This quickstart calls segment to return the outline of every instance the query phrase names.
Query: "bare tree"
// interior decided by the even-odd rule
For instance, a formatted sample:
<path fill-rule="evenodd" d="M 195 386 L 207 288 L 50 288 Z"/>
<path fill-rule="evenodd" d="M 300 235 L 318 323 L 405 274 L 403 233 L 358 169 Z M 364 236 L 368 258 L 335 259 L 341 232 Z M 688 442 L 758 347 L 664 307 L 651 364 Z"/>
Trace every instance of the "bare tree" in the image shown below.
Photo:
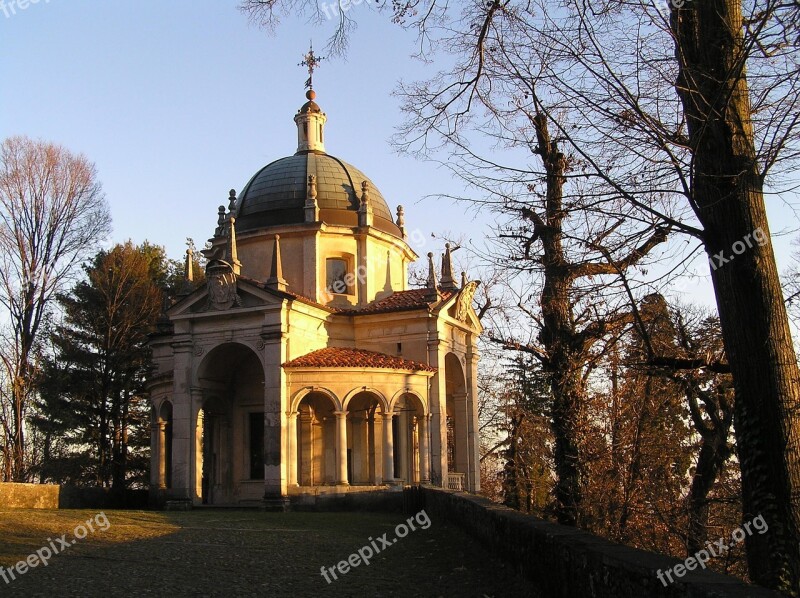
<path fill-rule="evenodd" d="M 35 372 L 34 362 L 38 335 L 55 293 L 64 289 L 80 262 L 92 253 L 110 230 L 110 215 L 94 167 L 85 157 L 73 154 L 63 147 L 22 137 L 11 137 L 0 143 L 0 302 L 7 311 L 10 338 L 2 346 L 2 417 L 4 480 L 23 480 L 27 477 L 25 424 Z"/>
<path fill-rule="evenodd" d="M 642 222 L 642 214 L 694 239 L 709 258 L 725 348 L 735 388 L 735 431 L 741 467 L 744 521 L 762 514 L 770 530 L 746 538 L 750 576 L 757 583 L 797 596 L 800 583 L 800 377 L 775 264 L 764 202 L 764 186 L 777 193 L 797 167 L 800 154 L 800 34 L 800 4 L 781 0 L 711 0 L 663 3 L 659 0 L 565 0 L 557 5 L 547 1 L 475 0 L 460 6 L 431 0 L 410 0 L 387 7 L 396 21 L 420 32 L 421 47 L 451 53 L 448 68 L 430 80 L 401 87 L 410 119 L 402 130 L 401 147 L 428 156 L 438 149 L 468 148 L 465 131 L 505 130 L 507 146 L 515 144 L 528 112 L 542 112 L 557 129 L 554 135 L 581 161 L 588 186 L 628 204 L 617 210 L 626 221 Z M 251 10 L 288 4 L 273 0 L 246 2 Z"/>

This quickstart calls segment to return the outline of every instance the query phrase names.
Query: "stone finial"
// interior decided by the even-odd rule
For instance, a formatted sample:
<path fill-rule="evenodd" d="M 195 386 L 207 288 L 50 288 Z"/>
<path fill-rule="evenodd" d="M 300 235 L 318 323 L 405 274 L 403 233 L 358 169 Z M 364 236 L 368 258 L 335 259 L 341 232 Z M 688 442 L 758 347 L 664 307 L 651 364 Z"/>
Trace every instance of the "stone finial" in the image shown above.
<path fill-rule="evenodd" d="M 308 176 L 307 197 L 304 205 L 305 215 L 305 222 L 315 222 L 319 220 L 319 210 L 317 198 L 316 175 L 312 174 Z"/>
<path fill-rule="evenodd" d="M 267 287 L 275 290 L 286 291 L 287 287 L 287 283 L 282 274 L 282 261 L 280 251 L 280 237 L 277 233 L 274 239 L 272 257 L 270 272 L 270 276 L 266 282 Z"/>
<path fill-rule="evenodd" d="M 185 280 L 190 283 L 194 282 L 193 269 L 193 252 L 191 248 L 188 248 L 186 251 L 185 265 L 184 274 Z"/>
<path fill-rule="evenodd" d="M 405 227 L 405 221 L 404 208 L 402 205 L 398 205 L 396 211 L 397 215 L 396 224 L 399 228 L 404 239 L 407 237 Z"/>
<path fill-rule="evenodd" d="M 241 263 L 238 259 L 238 252 L 235 228 L 235 216 L 229 216 L 227 251 L 227 260 L 231 265 L 235 275 L 239 275 L 241 270 Z"/>
<path fill-rule="evenodd" d="M 439 299 L 439 291 L 437 283 L 435 268 L 433 257 L 434 253 L 430 252 L 427 254 L 428 258 L 428 264 L 429 270 L 426 285 L 426 299 L 429 301 L 435 301 Z"/>
<path fill-rule="evenodd" d="M 358 211 L 359 227 L 372 226 L 372 221 L 373 211 L 369 196 L 369 181 L 363 180 L 361 184 L 362 191 L 360 198 L 360 203 Z"/>
<path fill-rule="evenodd" d="M 316 175 L 310 174 L 308 177 L 308 198 L 316 201 L 317 194 L 316 179 Z"/>
<path fill-rule="evenodd" d="M 225 218 L 225 208 L 222 204 L 218 208 L 218 216 L 217 227 L 215 230 L 214 237 L 219 237 L 223 236 L 224 232 Z"/>
<path fill-rule="evenodd" d="M 461 273 L 461 288 L 467 287 L 466 286 L 468 282 L 467 274 L 464 270 Z"/>
<path fill-rule="evenodd" d="M 234 213 L 235 211 L 237 199 L 235 190 L 231 189 L 229 192 L 229 198 L 228 213 Z"/>
<path fill-rule="evenodd" d="M 450 243 L 445 243 L 445 252 L 443 256 L 442 265 L 441 283 L 440 288 L 443 290 L 447 290 L 451 291 L 457 289 L 453 276 L 451 250 Z"/>

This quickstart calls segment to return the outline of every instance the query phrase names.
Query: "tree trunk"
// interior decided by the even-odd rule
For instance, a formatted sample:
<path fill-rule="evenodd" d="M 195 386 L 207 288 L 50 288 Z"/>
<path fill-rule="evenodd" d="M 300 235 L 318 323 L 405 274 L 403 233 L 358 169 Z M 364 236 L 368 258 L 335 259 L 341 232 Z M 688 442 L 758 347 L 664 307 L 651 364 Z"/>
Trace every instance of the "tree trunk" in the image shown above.
<path fill-rule="evenodd" d="M 709 514 L 708 494 L 721 472 L 728 457 L 727 441 L 728 429 L 723 430 L 714 430 L 714 433 L 703 437 L 694 476 L 692 482 L 688 499 L 688 511 L 687 556 L 692 556 L 704 547 L 708 539 L 707 534 Z"/>
<path fill-rule="evenodd" d="M 677 85 L 687 119 L 694 160 L 692 168 L 692 193 L 698 218 L 703 225 L 705 247 L 709 257 L 725 348 L 735 385 L 735 430 L 742 476 L 744 522 L 762 515 L 769 526 L 767 533 L 748 535 L 745 541 L 750 575 L 754 582 L 796 596 L 800 593 L 800 472 L 798 402 L 800 395 L 800 377 L 768 229 L 761 178 L 756 159 L 747 84 L 744 67 L 741 2 L 734 0 L 707 0 L 691 2 L 671 13 L 680 70 Z"/>
<path fill-rule="evenodd" d="M 539 113 L 534 119 L 537 134 L 538 148 L 547 176 L 547 185 L 544 222 L 537 228 L 542 241 L 544 281 L 541 297 L 542 327 L 539 338 L 547 353 L 548 359 L 543 365 L 550 377 L 550 385 L 553 396 L 552 423 L 554 438 L 554 459 L 557 478 L 555 488 L 557 517 L 561 524 L 579 525 L 582 491 L 580 447 L 578 443 L 579 415 L 583 393 L 582 366 L 584 360 L 582 343 L 578 340 L 572 310 L 571 296 L 574 279 L 573 271 L 566 259 L 562 241 L 562 227 L 566 213 L 563 209 L 563 187 L 565 183 L 566 159 L 549 136 L 546 117 Z"/>

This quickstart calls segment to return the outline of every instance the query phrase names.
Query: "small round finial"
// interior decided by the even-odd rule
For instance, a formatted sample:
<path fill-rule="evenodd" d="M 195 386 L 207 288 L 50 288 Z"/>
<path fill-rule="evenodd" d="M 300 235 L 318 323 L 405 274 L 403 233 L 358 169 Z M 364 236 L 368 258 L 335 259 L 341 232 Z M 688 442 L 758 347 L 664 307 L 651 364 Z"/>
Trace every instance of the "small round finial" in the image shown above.
<path fill-rule="evenodd" d="M 276 234 L 275 236 L 275 240 L 276 242 L 280 240 L 280 235 Z"/>
<path fill-rule="evenodd" d="M 428 252 L 427 256 L 430 258 L 433 258 L 433 254 L 432 252 Z"/>
<path fill-rule="evenodd" d="M 449 242 L 445 243 L 445 249 L 450 249 L 451 246 Z"/>
<path fill-rule="evenodd" d="M 229 193 L 229 197 L 231 198 L 235 198 L 236 194 L 236 192 L 234 189 L 230 189 Z"/>
<path fill-rule="evenodd" d="M 306 98 L 309 100 L 314 100 L 316 96 L 316 92 L 312 89 L 309 89 L 306 93 Z"/>

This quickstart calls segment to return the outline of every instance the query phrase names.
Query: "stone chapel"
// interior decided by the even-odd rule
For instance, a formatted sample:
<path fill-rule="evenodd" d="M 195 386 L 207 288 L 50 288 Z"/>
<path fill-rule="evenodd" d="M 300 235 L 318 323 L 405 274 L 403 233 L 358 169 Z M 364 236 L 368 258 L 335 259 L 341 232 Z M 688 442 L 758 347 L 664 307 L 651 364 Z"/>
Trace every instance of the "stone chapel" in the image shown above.
<path fill-rule="evenodd" d="M 325 117 L 311 88 L 294 118 L 297 128 L 297 152 L 263 166 L 237 195 L 232 189 L 227 207 L 219 206 L 217 225 L 206 251 L 206 282 L 168 307 L 151 342 L 154 369 L 149 386 L 153 417 L 151 491 L 153 502 L 178 501 L 193 505 L 265 505 L 279 508 L 295 501 L 327 494 L 392 491 L 406 484 L 428 484 L 473 492 L 480 490 L 477 392 L 478 338 L 482 329 L 471 303 L 478 281 L 454 280 L 449 245 L 443 256 L 439 273 L 429 252 L 427 288 L 408 288 L 407 267 L 418 258 L 409 244 L 402 205 L 392 214 L 380 190 L 357 168 L 324 150 Z M 192 281 L 192 255 L 188 251 L 186 278 Z"/>

